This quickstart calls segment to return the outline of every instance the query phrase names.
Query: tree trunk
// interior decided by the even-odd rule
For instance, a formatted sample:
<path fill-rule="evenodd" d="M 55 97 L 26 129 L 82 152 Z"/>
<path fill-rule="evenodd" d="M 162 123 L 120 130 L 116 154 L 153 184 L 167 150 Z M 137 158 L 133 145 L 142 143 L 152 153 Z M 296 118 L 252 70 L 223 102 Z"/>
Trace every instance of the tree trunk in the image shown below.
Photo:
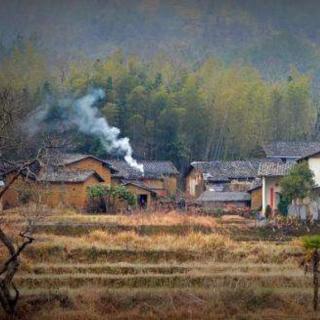
<path fill-rule="evenodd" d="M 313 275 L 314 292 L 313 303 L 313 307 L 314 311 L 316 311 L 318 306 L 318 297 L 319 279 L 318 274 L 319 258 L 319 254 L 317 249 L 315 249 L 313 253 L 312 259 Z"/>
<path fill-rule="evenodd" d="M 15 247 L 12 240 L 5 234 L 0 227 L 0 240 L 2 244 L 4 244 L 8 251 L 9 256 L 7 260 L 0 271 L 0 303 L 6 313 L 10 315 L 14 315 L 16 307 L 19 297 L 19 292 L 14 283 L 13 279 L 19 267 L 19 257 L 21 253 L 34 239 L 24 233 L 21 233 L 20 236 L 26 239 L 18 248 Z"/>

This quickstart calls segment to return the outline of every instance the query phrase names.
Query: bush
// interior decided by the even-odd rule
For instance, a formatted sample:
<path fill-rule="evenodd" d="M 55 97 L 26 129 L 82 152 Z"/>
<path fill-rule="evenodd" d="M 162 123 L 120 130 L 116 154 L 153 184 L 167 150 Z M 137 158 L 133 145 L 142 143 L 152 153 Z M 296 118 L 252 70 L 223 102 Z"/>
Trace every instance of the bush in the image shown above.
<path fill-rule="evenodd" d="M 320 235 L 312 235 L 310 236 L 306 236 L 301 238 L 303 247 L 309 250 L 315 249 L 319 249 L 320 247 Z"/>
<path fill-rule="evenodd" d="M 117 201 L 126 201 L 128 205 L 132 206 L 136 204 L 136 196 L 131 192 L 124 186 L 119 185 L 115 186 L 111 185 L 109 186 L 98 184 L 100 185 L 95 185 L 88 188 L 88 196 L 90 200 L 89 209 L 91 211 L 98 212 L 105 211 L 114 212 L 116 208 L 115 207 Z"/>
<path fill-rule="evenodd" d="M 272 209 L 270 205 L 267 205 L 265 213 L 266 217 L 269 218 L 272 214 Z"/>
<path fill-rule="evenodd" d="M 290 204 L 290 200 L 287 198 L 283 196 L 282 197 L 281 195 L 280 200 L 278 204 L 278 210 L 283 216 L 287 216 L 288 212 L 288 207 Z"/>

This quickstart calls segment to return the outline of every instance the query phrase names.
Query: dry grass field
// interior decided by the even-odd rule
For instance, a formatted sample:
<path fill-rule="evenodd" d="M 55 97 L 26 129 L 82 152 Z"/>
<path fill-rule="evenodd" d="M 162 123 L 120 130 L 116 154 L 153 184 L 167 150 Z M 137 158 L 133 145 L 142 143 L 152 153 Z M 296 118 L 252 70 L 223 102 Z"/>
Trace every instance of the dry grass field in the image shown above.
<path fill-rule="evenodd" d="M 298 266 L 304 254 L 299 242 L 299 236 L 305 233 L 320 231 L 316 225 L 313 229 L 303 226 L 290 230 L 271 227 L 256 227 L 254 221 L 234 216 L 219 218 L 181 214 L 175 212 L 126 216 L 81 215 L 70 212 L 55 212 L 41 219 L 35 227 L 35 241 L 22 255 L 22 266 L 16 278 L 16 284 L 21 290 L 22 297 L 19 303 L 17 319 L 44 320 L 157 319 L 320 319 L 320 314 L 312 312 L 312 279 Z M 16 212 L 8 212 L 1 219 L 11 231 L 22 229 L 25 218 Z M 0 314 L 1 319 L 5 318 L 4 314 Z M 1 251 L 2 259 L 5 252 Z"/>

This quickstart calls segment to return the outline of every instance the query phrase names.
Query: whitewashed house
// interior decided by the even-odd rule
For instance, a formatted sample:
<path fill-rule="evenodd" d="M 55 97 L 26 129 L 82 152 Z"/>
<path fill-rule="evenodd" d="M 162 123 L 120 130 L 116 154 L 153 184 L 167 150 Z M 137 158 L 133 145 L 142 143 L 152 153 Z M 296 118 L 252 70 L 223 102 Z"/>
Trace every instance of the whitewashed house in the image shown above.
<path fill-rule="evenodd" d="M 279 142 L 268 145 L 267 149 L 265 147 L 266 154 L 270 161 L 261 164 L 258 173 L 262 180 L 262 212 L 264 215 L 268 206 L 273 210 L 277 209 L 279 201 L 280 201 L 281 189 L 279 184 L 282 177 L 288 174 L 291 168 L 298 162 L 307 161 L 310 169 L 313 170 L 315 182 L 317 186 L 316 190 L 320 190 L 320 144 L 316 142 Z M 317 202 L 309 203 L 310 209 L 313 213 L 314 218 L 318 217 L 318 207 Z M 305 208 L 299 208 L 298 213 L 293 215 L 305 216 Z M 297 210 L 293 205 L 291 211 Z"/>
<path fill-rule="evenodd" d="M 267 162 L 261 163 L 258 174 L 261 178 L 262 182 L 262 212 L 264 215 L 268 206 L 273 210 L 277 209 L 280 199 L 281 191 L 280 182 L 281 178 L 289 173 L 290 169 L 294 166 L 296 162 L 292 161 L 286 162 L 284 163 L 280 161 L 271 161 Z"/>
<path fill-rule="evenodd" d="M 314 175 L 315 185 L 316 183 L 317 187 L 320 187 L 320 147 L 319 149 L 298 159 L 298 162 L 305 161 L 309 162 L 308 163 L 308 165 L 311 171 L 313 171 Z"/>

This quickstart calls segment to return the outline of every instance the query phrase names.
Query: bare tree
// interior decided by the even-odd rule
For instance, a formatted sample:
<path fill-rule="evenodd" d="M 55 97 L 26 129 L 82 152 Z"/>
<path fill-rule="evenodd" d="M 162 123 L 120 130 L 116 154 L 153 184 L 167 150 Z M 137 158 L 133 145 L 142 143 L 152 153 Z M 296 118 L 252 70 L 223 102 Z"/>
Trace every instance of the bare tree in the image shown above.
<path fill-rule="evenodd" d="M 8 314 L 13 315 L 16 310 L 16 306 L 20 295 L 18 290 L 14 283 L 14 277 L 17 272 L 19 268 L 20 262 L 19 256 L 27 246 L 32 243 L 34 239 L 31 235 L 30 230 L 27 229 L 26 231 L 20 233 L 20 235 L 23 239 L 23 243 L 19 246 L 15 246 L 13 240 L 5 233 L 0 226 L 0 239 L 1 243 L 5 246 L 8 251 L 8 258 L 4 263 L 0 272 L 0 302 L 4 310 Z"/>
<path fill-rule="evenodd" d="M 4 221 L 0 220 L 0 245 L 3 245 L 7 254 L 4 260 L 0 265 L 0 303 L 6 313 L 12 315 L 16 312 L 17 303 L 20 296 L 19 291 L 14 282 L 14 277 L 19 269 L 20 263 L 20 254 L 35 240 L 32 236 L 32 222 L 30 221 L 25 229 L 16 235 L 16 237 L 9 235 L 9 233 L 4 226 Z M 14 122 L 19 116 L 22 106 L 21 96 L 17 95 L 9 89 L 2 89 L 0 92 L 0 156 L 4 150 L 5 150 L 14 148 L 16 152 L 20 145 L 16 139 L 14 129 Z M 15 167 L 14 173 L 9 182 L 8 180 L 0 192 L 0 201 L 12 186 L 22 173 L 29 174 L 30 166 L 35 160 L 34 158 L 32 161 L 26 161 Z M 22 241 L 16 243 L 15 239 L 18 236 Z"/>
<path fill-rule="evenodd" d="M 11 152 L 15 155 L 22 153 L 26 156 L 28 154 L 32 160 L 25 161 L 17 163 L 11 163 L 13 166 L 11 173 L 0 193 L 0 202 L 4 197 L 10 188 L 15 188 L 15 182 L 21 177 L 27 181 L 31 178 L 37 187 L 37 176 L 38 172 L 34 172 L 35 164 L 38 161 L 38 167 L 45 167 L 42 169 L 47 170 L 52 165 L 56 166 L 60 164 L 59 160 L 60 150 L 69 144 L 68 138 L 64 137 L 62 139 L 51 134 L 38 135 L 33 143 L 29 143 L 22 139 L 21 128 L 18 127 L 21 120 L 22 114 L 26 114 L 28 108 L 24 107 L 25 102 L 24 93 L 18 93 L 8 89 L 0 89 L 0 158 L 5 153 Z M 41 217 L 43 210 L 38 205 L 32 213 L 33 217 L 31 221 L 28 216 L 27 227 L 20 232 L 14 230 L 13 234 L 9 234 L 8 230 L 5 226 L 4 219 L 0 221 L 0 246 L 3 246 L 7 254 L 2 262 L 0 262 L 0 303 L 6 313 L 10 315 L 14 315 L 16 311 L 16 307 L 20 296 L 19 291 L 14 282 L 14 278 L 19 269 L 20 263 L 20 257 L 22 253 L 34 240 L 32 233 L 33 221 L 38 221 Z M 35 192 L 38 197 L 39 204 L 41 204 L 41 197 L 44 187 L 41 183 L 39 192 Z M 21 214 L 26 213 L 29 209 L 25 206 L 21 209 Z M 28 152 L 25 152 L 27 147 Z"/>
<path fill-rule="evenodd" d="M 0 223 L 0 241 L 3 246 L 7 249 L 7 257 L 0 269 L 0 302 L 5 312 L 11 315 L 15 313 L 17 303 L 20 295 L 18 290 L 14 283 L 14 277 L 19 269 L 20 263 L 20 256 L 23 251 L 28 245 L 32 243 L 34 239 L 32 236 L 32 223 L 30 220 L 27 228 L 23 231 L 18 234 L 23 240 L 22 244 L 15 245 L 14 241 L 5 231 L 3 225 L 3 220 Z M 5 194 L 19 177 L 23 171 L 28 170 L 31 162 L 28 162 L 22 165 L 21 165 L 12 178 L 6 185 L 0 193 L 0 201 Z"/>

